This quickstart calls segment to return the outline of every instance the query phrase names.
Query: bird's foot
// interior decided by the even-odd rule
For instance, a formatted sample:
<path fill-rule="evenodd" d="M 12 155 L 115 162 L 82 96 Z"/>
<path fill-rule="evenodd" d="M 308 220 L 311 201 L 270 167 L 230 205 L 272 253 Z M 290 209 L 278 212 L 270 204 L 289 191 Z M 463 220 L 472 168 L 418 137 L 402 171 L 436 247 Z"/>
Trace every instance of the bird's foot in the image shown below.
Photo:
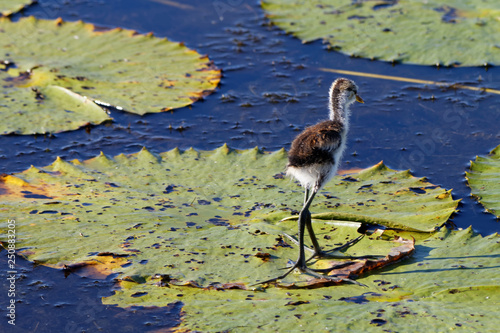
<path fill-rule="evenodd" d="M 352 240 L 342 245 L 325 251 L 318 248 L 318 249 L 311 248 L 304 245 L 305 250 L 312 253 L 312 256 L 305 261 L 308 262 L 314 258 L 319 258 L 340 259 L 355 259 L 376 257 L 378 256 L 368 256 L 356 257 L 345 255 L 337 255 L 333 253 L 340 251 L 343 251 L 354 245 L 362 239 L 365 235 L 363 234 Z M 299 246 L 299 242 L 295 238 L 288 234 L 284 233 L 285 236 L 296 245 Z"/>
<path fill-rule="evenodd" d="M 310 250 L 314 254 L 305 261 L 308 262 L 315 258 L 330 259 L 349 259 L 353 260 L 358 259 L 370 259 L 384 257 L 379 255 L 374 255 L 352 256 L 343 254 L 339 255 L 340 254 L 335 254 L 336 252 L 343 251 L 354 245 L 362 239 L 366 235 L 361 235 L 356 238 L 340 246 L 325 251 L 321 250 L 318 252 L 311 249 Z M 341 267 L 336 267 L 339 268 Z"/>
<path fill-rule="evenodd" d="M 279 280 L 283 279 L 287 276 L 297 268 L 302 271 L 302 269 L 299 264 L 299 261 L 296 262 L 292 264 L 294 265 L 290 268 L 289 268 L 287 272 L 275 278 L 270 279 L 260 282 L 250 285 L 252 286 L 262 284 L 264 284 L 278 281 Z M 289 267 L 284 268 L 285 269 Z"/>
<path fill-rule="evenodd" d="M 325 269 L 315 269 L 307 267 L 306 263 L 300 264 L 298 260 L 297 262 L 289 261 L 293 264 L 291 268 L 288 268 L 287 272 L 277 277 L 253 284 L 252 286 L 256 285 L 269 283 L 278 281 L 283 279 L 296 269 L 298 269 L 300 272 L 308 274 L 320 279 L 326 279 L 336 283 L 343 282 L 347 282 L 361 286 L 367 286 L 354 280 L 350 279 L 346 277 L 338 277 L 336 276 L 324 275 L 333 269 L 332 267 Z M 339 268 L 338 266 L 333 268 Z"/>
<path fill-rule="evenodd" d="M 359 257 L 355 257 L 347 255 L 337 255 L 334 253 L 341 251 L 343 251 L 354 245 L 360 241 L 366 235 L 362 234 L 356 238 L 351 240 L 346 243 L 342 245 L 325 251 L 325 250 L 318 249 L 320 250 L 312 250 L 313 254 L 307 261 L 308 261 L 316 257 L 321 258 L 326 258 L 335 259 L 333 258 L 342 259 L 355 259 Z"/>

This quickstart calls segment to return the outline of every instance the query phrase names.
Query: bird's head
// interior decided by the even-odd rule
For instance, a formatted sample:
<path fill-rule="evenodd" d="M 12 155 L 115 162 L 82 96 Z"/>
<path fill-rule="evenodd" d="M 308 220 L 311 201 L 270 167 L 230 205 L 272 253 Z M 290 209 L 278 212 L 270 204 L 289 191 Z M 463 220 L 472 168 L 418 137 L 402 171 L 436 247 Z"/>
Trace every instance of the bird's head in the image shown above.
<path fill-rule="evenodd" d="M 345 101 L 346 104 L 349 105 L 356 101 L 362 103 L 364 103 L 363 99 L 358 95 L 358 88 L 354 81 L 344 78 L 339 78 L 332 83 L 331 90 L 331 94 L 338 95 L 339 99 Z"/>
<path fill-rule="evenodd" d="M 330 119 L 335 120 L 347 121 L 349 114 L 349 105 L 357 101 L 361 103 L 365 103 L 362 99 L 358 94 L 358 88 L 356 84 L 351 80 L 344 78 L 339 78 L 333 82 L 330 88 L 330 101 L 329 105 L 330 113 Z"/>

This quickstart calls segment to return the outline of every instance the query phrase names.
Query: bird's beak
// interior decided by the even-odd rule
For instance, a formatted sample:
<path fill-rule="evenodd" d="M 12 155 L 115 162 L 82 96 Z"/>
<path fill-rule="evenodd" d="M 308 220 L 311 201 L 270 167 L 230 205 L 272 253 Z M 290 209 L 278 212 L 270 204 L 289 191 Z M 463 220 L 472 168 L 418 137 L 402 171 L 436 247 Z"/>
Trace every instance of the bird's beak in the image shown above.
<path fill-rule="evenodd" d="M 362 103 L 364 103 L 363 99 L 358 95 L 356 93 L 356 101 Z"/>

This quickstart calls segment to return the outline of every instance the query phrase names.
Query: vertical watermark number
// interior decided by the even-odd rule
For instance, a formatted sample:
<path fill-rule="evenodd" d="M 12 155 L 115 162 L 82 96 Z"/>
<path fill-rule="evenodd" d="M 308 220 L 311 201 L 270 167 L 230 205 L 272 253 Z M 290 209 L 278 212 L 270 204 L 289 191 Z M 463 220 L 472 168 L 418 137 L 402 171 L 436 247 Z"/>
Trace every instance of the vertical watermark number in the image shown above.
<path fill-rule="evenodd" d="M 15 256 L 16 250 L 16 221 L 8 219 L 7 223 L 7 227 L 8 237 L 7 243 L 8 263 L 7 275 L 8 285 L 9 286 L 7 294 L 9 301 L 7 307 L 7 311 L 8 323 L 15 326 L 16 314 L 16 273 L 17 275 L 16 266 Z"/>

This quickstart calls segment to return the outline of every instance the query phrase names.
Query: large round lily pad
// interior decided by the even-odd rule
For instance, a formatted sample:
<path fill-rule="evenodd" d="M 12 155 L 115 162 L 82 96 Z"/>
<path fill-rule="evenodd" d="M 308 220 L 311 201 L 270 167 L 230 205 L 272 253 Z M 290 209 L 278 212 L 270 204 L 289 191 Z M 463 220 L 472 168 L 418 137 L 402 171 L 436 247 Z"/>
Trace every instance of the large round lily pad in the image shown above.
<path fill-rule="evenodd" d="M 29 5 L 35 1 L 33 0 L 0 0 L 0 13 L 4 16 L 8 16 L 19 11 L 25 7 Z"/>
<path fill-rule="evenodd" d="M 447 0 L 412 1 L 408 0 L 390 1 L 315 0 L 311 1 L 293 0 L 262 0 L 262 6 L 273 23 L 306 42 L 321 39 L 326 40 L 333 49 L 353 56 L 384 60 L 427 65 L 450 65 L 475 66 L 489 64 L 500 65 L 500 22 L 498 18 L 500 11 L 499 1 L 493 0 L 480 1 L 468 0 L 455 1 Z"/>
<path fill-rule="evenodd" d="M 4 61 L 0 68 L 0 78 L 3 88 L 3 98 L 0 104 L 0 116 L 4 119 L 0 126 L 0 133 L 14 133 L 25 134 L 66 131 L 74 129 L 76 121 L 72 116 L 76 114 L 75 107 L 69 108 L 57 98 L 45 95 L 46 87 L 61 87 L 81 96 L 79 100 L 85 97 L 99 104 L 111 106 L 141 115 L 150 112 L 160 112 L 189 105 L 214 90 L 220 80 L 220 71 L 213 66 L 209 59 L 182 45 L 149 35 L 142 35 L 130 30 L 117 29 L 99 32 L 93 25 L 80 22 L 40 20 L 30 17 L 13 22 L 5 18 L 0 20 L 0 59 Z M 102 110 L 100 117 L 87 119 L 87 123 L 97 124 L 107 118 Z M 46 116 L 49 111 L 51 115 L 51 127 L 35 126 L 40 123 L 47 123 Z M 22 124 L 23 119 L 34 126 Z"/>
<path fill-rule="evenodd" d="M 176 149 L 156 156 L 145 150 L 130 156 L 119 155 L 112 159 L 102 155 L 90 160 L 68 162 L 58 159 L 51 165 L 41 169 L 33 167 L 19 174 L 2 176 L 0 184 L 0 218 L 16 218 L 18 245 L 24 248 L 23 254 L 30 260 L 60 267 L 87 261 L 102 253 L 133 256 L 134 263 L 122 272 L 124 276 L 140 276 L 144 278 L 159 273 L 168 274 L 180 281 L 191 281 L 203 287 L 215 282 L 225 283 L 262 281 L 277 273 L 280 263 L 284 265 L 287 259 L 296 255 L 296 251 L 278 239 L 283 232 L 290 234 L 296 233 L 295 221 L 279 221 L 301 206 L 302 188 L 282 175 L 287 153 L 283 150 L 266 155 L 255 149 L 238 152 L 224 146 L 216 150 L 200 152 L 191 149 L 182 153 Z M 412 176 L 407 171 L 397 172 L 379 164 L 345 178 L 337 178 L 318 196 L 312 208 L 312 212 L 331 212 L 340 214 L 327 220 L 316 220 L 318 236 L 325 239 L 322 245 L 332 247 L 339 242 L 356 237 L 359 222 L 374 223 L 411 230 L 430 231 L 443 224 L 454 211 L 458 202 L 452 199 L 448 192 Z M 381 243 L 376 245 L 368 237 L 352 248 L 353 255 L 374 254 L 384 256 L 400 244 Z M 281 260 L 257 270 L 255 266 L 262 266 L 262 260 L 253 256 L 258 252 L 266 253 Z M 332 220 L 359 221 L 355 227 L 350 224 L 328 225 Z M 254 274 L 246 274 L 239 268 L 241 264 Z M 221 266 L 228 267 L 226 272 L 219 271 Z"/>
<path fill-rule="evenodd" d="M 123 281 L 113 296 L 103 298 L 103 303 L 123 306 L 162 306 L 173 303 L 181 303 L 183 307 L 183 316 L 179 331 L 219 332 L 223 331 L 240 332 L 270 331 L 275 332 L 382 332 L 435 332 L 452 331 L 475 332 L 494 332 L 497 328 L 500 300 L 500 277 L 497 264 L 500 253 L 500 239 L 497 234 L 482 238 L 470 229 L 461 231 L 444 230 L 423 241 L 417 243 L 416 250 L 412 258 L 380 274 L 369 275 L 358 280 L 367 286 L 343 285 L 325 288 L 304 289 L 256 288 L 252 290 L 230 289 L 221 290 L 216 287 L 201 289 L 191 285 L 180 286 L 167 282 L 159 276 L 141 282 Z"/>
<path fill-rule="evenodd" d="M 344 253 L 352 256 L 377 255 L 369 261 L 357 260 L 353 265 L 372 272 L 357 279 L 368 287 L 353 285 L 339 285 L 333 288 L 318 288 L 326 283 L 302 274 L 291 274 L 276 287 L 250 285 L 277 276 L 289 258 L 296 259 L 298 249 L 282 233 L 296 234 L 296 222 L 289 219 L 280 221 L 301 206 L 302 194 L 301 186 L 282 175 L 287 152 L 262 153 L 255 149 L 235 151 L 225 146 L 213 151 L 175 150 L 156 155 L 145 150 L 129 156 L 121 155 L 111 158 L 104 155 L 85 161 L 65 161 L 58 159 L 47 167 L 30 169 L 14 175 L 2 175 L 0 183 L 0 219 L 15 219 L 18 253 L 35 262 L 93 277 L 114 273 L 121 289 L 103 302 L 126 307 L 134 305 L 161 306 L 180 301 L 184 307 L 183 329 L 207 332 L 227 330 L 255 331 L 257 327 L 280 331 L 313 323 L 333 327 L 371 328 L 370 322 L 382 308 L 382 319 L 401 327 L 404 322 L 397 313 L 410 311 L 426 325 L 436 325 L 456 314 L 451 309 L 458 308 L 458 315 L 465 315 L 464 307 L 458 307 L 457 293 L 466 296 L 476 315 L 486 319 L 495 314 L 491 301 L 484 302 L 484 294 L 498 289 L 495 259 L 500 250 L 497 236 L 482 238 L 471 231 L 410 234 L 412 230 L 433 230 L 444 223 L 456 208 L 457 203 L 448 192 L 404 171 L 393 171 L 381 164 L 350 175 L 335 178 L 316 199 L 312 213 L 339 211 L 333 220 L 312 220 L 322 245 L 327 249 L 356 237 L 360 222 L 390 224 L 397 220 L 408 231 L 380 231 L 363 239 Z M 394 241 L 393 233 L 409 239 L 414 235 L 418 242 Z M 375 261 L 382 268 L 385 259 L 391 265 L 382 270 L 370 269 Z M 413 252 L 413 257 L 397 264 L 393 261 Z M 0 240 L 6 243 L 7 235 L 3 231 Z M 315 265 L 328 265 L 326 258 Z M 426 315 L 431 309 L 436 317 Z M 471 269 L 480 269 L 480 275 Z M 480 324 L 489 327 L 489 321 Z M 334 315 L 340 312 L 347 316 Z"/>
<path fill-rule="evenodd" d="M 122 244 L 127 238 L 142 249 L 150 245 L 151 237 L 144 237 L 151 232 L 170 237 L 180 237 L 179 241 L 195 244 L 184 233 L 192 234 L 198 240 L 202 233 L 226 233 L 228 228 L 234 233 L 251 233 L 256 223 L 263 224 L 257 228 L 268 234 L 278 234 L 283 231 L 295 232 L 295 221 L 278 222 L 284 217 L 288 217 L 301 206 L 303 188 L 283 175 L 283 167 L 286 163 L 286 152 L 282 150 L 269 154 L 260 153 L 257 148 L 243 151 L 233 151 L 224 146 L 213 151 L 188 150 L 182 153 L 176 149 L 156 156 L 145 150 L 129 156 L 119 155 L 111 159 L 104 155 L 82 162 L 76 160 L 69 162 L 58 159 L 51 165 L 41 169 L 33 167 L 19 174 L 2 176 L 0 184 L 1 199 L 0 215 L 15 216 L 18 221 L 20 242 L 28 248 L 28 259 L 55 264 L 66 261 L 77 262 L 88 258 L 89 252 L 108 252 L 124 254 L 129 251 Z M 405 230 L 432 231 L 444 224 L 456 208 L 458 201 L 452 199 L 449 192 L 411 175 L 406 171 L 394 171 L 380 164 L 343 178 L 337 176 L 316 198 L 311 208 L 313 213 L 327 213 L 331 215 L 327 220 L 315 220 L 320 223 L 336 220 L 379 224 Z M 275 237 L 258 233 L 264 244 L 273 245 Z M 84 234 L 64 246 L 68 234 Z M 60 248 L 55 255 L 53 245 L 54 237 L 63 237 L 57 243 Z M 173 249 L 181 245 L 169 244 Z M 231 236 L 236 240 L 244 236 Z"/>
<path fill-rule="evenodd" d="M 477 198 L 480 203 L 482 203 L 487 210 L 498 217 L 500 217 L 500 145 L 493 149 L 488 156 L 478 156 L 475 161 L 471 161 L 470 172 L 466 172 L 466 177 L 471 188 L 473 196 Z"/>

